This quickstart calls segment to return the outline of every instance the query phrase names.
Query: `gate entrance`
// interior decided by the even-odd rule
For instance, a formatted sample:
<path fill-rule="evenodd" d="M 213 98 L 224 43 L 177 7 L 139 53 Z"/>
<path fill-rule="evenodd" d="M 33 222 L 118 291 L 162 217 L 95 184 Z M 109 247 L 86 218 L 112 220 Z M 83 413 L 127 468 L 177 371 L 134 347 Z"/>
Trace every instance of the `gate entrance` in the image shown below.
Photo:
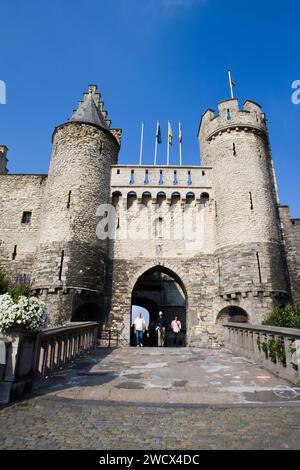
<path fill-rule="evenodd" d="M 177 346 L 186 346 L 186 295 L 184 285 L 178 276 L 170 270 L 164 267 L 158 266 L 146 272 L 139 278 L 134 287 L 132 292 L 131 313 L 131 339 L 130 343 L 132 346 L 136 345 L 134 334 L 134 330 L 132 325 L 138 313 L 142 312 L 147 328 L 147 330 L 143 337 L 144 346 L 157 346 L 157 339 L 155 329 L 157 322 L 159 311 L 162 311 L 166 327 L 166 335 L 165 346 L 171 347 L 175 345 L 175 336 L 171 328 L 171 323 L 177 314 L 182 326 L 182 328 L 177 339 Z"/>

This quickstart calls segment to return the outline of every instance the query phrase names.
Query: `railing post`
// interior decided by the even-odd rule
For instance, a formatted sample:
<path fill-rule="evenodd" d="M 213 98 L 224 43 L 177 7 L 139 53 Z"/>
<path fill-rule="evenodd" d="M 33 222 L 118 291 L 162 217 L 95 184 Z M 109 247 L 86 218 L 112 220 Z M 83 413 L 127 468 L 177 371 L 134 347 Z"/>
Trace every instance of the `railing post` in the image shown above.
<path fill-rule="evenodd" d="M 299 379 L 300 377 L 300 339 L 298 339 L 294 341 L 295 347 L 296 350 L 295 353 L 296 366 Z"/>

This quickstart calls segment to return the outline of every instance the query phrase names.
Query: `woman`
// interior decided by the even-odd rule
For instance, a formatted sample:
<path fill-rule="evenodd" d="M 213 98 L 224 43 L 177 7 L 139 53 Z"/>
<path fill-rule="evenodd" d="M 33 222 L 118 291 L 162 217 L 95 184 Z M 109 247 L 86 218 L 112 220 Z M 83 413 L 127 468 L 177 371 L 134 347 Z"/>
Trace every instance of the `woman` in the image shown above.
<path fill-rule="evenodd" d="M 178 315 L 175 315 L 175 319 L 171 322 L 171 328 L 174 334 L 174 342 L 175 346 L 178 346 L 178 336 L 181 330 L 181 323 L 179 320 L 179 319 Z"/>

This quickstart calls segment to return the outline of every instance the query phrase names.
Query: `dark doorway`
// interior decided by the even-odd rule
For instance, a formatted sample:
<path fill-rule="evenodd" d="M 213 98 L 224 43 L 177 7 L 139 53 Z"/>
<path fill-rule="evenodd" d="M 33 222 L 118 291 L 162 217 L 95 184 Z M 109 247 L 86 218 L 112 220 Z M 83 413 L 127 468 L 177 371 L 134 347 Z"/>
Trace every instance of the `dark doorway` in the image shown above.
<path fill-rule="evenodd" d="M 102 312 L 100 308 L 97 304 L 91 303 L 85 303 L 76 308 L 72 315 L 72 322 L 78 322 L 91 321 L 102 322 L 103 320 L 103 316 Z"/>
<path fill-rule="evenodd" d="M 135 339 L 132 324 L 140 306 L 149 312 L 149 322 L 148 335 L 145 336 L 145 345 L 154 346 L 157 344 L 151 330 L 156 323 L 159 311 L 163 311 L 164 317 L 166 324 L 166 337 L 165 346 L 173 346 L 175 337 L 171 328 L 171 323 L 177 313 L 182 326 L 182 329 L 178 337 L 178 346 L 186 346 L 186 295 L 184 285 L 178 276 L 170 270 L 160 266 L 158 266 L 142 274 L 135 285 L 132 293 L 131 332 L 130 344 L 135 347 Z"/>

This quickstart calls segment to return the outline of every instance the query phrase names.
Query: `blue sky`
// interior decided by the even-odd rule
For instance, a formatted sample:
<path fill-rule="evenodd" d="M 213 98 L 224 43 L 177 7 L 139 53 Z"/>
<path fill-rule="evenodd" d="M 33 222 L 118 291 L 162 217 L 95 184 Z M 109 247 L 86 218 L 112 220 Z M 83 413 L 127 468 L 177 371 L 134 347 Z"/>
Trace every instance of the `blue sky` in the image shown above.
<path fill-rule="evenodd" d="M 68 119 L 89 83 L 97 83 L 114 126 L 123 128 L 123 140 L 119 163 L 138 163 L 141 120 L 145 121 L 144 163 L 153 163 L 156 119 L 161 121 L 163 144 L 159 146 L 158 163 L 166 163 L 166 136 L 168 119 L 172 120 L 174 132 L 180 119 L 183 124 L 183 161 L 187 164 L 199 164 L 197 131 L 201 115 L 208 108 L 216 108 L 217 102 L 230 97 L 226 69 L 231 68 L 237 85 L 236 94 L 241 102 L 248 98 L 261 103 L 268 118 L 273 153 L 282 203 L 291 205 L 293 217 L 300 217 L 300 148 L 299 141 L 300 105 L 296 106 L 291 103 L 291 83 L 300 78 L 299 32 L 300 4 L 295 1 L 275 2 L 270 0 L 245 2 L 234 0 L 91 0 L 58 0 L 46 1 L 2 0 L 0 8 L 1 40 L 0 80 L 5 80 L 7 88 L 7 105 L 0 105 L 0 143 L 9 146 L 9 167 L 11 172 L 24 173 L 47 173 L 51 149 L 51 135 L 54 127 Z M 178 150 L 175 144 L 171 151 L 171 163 L 178 163 Z"/>

